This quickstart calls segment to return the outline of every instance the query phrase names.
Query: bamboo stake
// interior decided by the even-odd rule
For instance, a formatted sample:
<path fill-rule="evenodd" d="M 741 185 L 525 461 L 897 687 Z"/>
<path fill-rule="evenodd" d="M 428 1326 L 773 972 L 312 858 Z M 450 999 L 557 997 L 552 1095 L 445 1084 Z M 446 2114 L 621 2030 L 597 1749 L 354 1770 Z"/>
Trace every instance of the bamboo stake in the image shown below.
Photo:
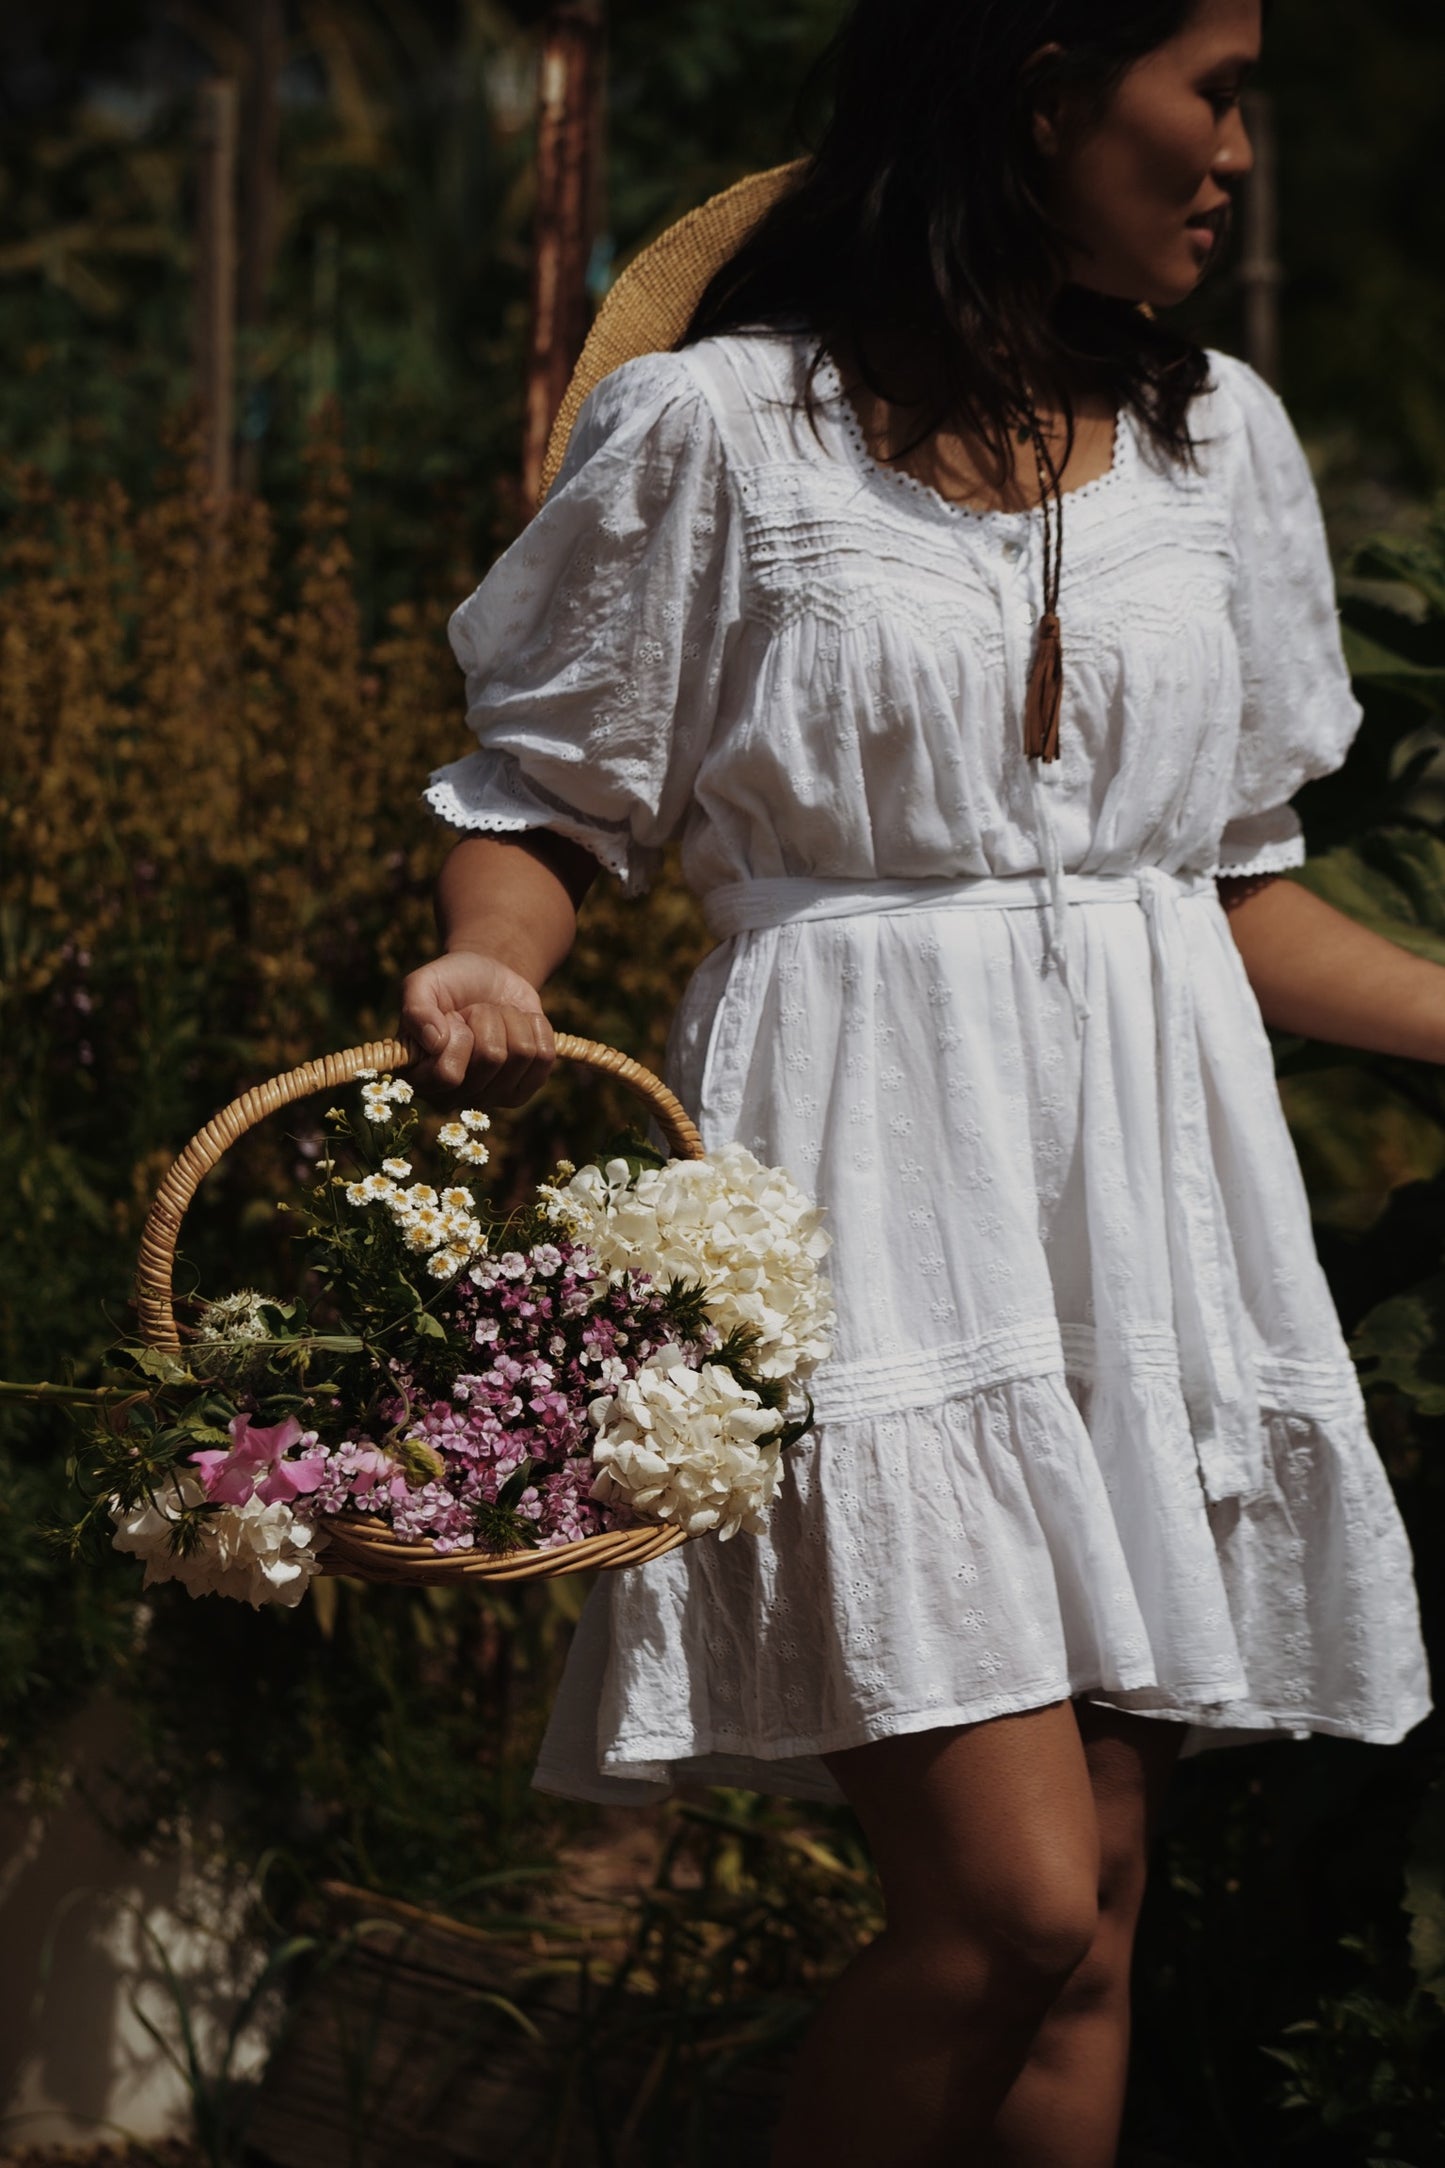
<path fill-rule="evenodd" d="M 549 432 L 585 340 L 589 321 L 587 282 L 597 204 L 604 30 L 600 0 L 570 0 L 552 11 L 545 34 L 540 70 L 537 157 L 537 204 L 533 262 L 532 323 L 526 387 L 522 489 L 528 508 L 537 504 Z"/>
<path fill-rule="evenodd" d="M 1254 147 L 1255 166 L 1246 186 L 1244 205 L 1244 248 L 1239 275 L 1245 302 L 1245 350 L 1250 364 L 1270 385 L 1278 384 L 1280 369 L 1280 290 L 1282 271 L 1278 256 L 1278 195 L 1273 100 L 1267 92 L 1246 93 L 1246 116 Z"/>
<path fill-rule="evenodd" d="M 196 245 L 196 356 L 204 467 L 208 488 L 219 507 L 230 496 L 233 480 L 236 302 L 236 185 L 238 110 L 237 84 L 231 78 L 216 78 L 201 84 L 198 100 L 199 158 Z"/>

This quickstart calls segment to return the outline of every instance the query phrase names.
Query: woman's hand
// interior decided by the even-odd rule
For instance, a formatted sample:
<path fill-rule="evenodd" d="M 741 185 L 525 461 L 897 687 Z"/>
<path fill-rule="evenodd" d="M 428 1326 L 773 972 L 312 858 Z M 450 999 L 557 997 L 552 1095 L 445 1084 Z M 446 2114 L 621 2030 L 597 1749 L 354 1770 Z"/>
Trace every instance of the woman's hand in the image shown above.
<path fill-rule="evenodd" d="M 426 1051 L 408 1073 L 419 1090 L 434 1101 L 515 1106 L 530 1098 L 546 1080 L 555 1059 L 554 1037 L 535 988 L 518 972 L 485 953 L 458 948 L 410 973 L 402 988 L 402 1034 Z"/>
<path fill-rule="evenodd" d="M 575 933 L 576 910 L 596 871 L 596 863 L 580 846 L 545 831 L 515 837 L 468 835 L 454 847 L 441 871 L 437 892 L 437 918 L 445 953 L 408 976 L 402 988 L 401 1030 L 423 1053 L 409 1073 L 416 1086 L 433 1102 L 519 1105 L 544 1084 L 555 1058 L 555 1043 L 537 991 L 567 955 Z"/>

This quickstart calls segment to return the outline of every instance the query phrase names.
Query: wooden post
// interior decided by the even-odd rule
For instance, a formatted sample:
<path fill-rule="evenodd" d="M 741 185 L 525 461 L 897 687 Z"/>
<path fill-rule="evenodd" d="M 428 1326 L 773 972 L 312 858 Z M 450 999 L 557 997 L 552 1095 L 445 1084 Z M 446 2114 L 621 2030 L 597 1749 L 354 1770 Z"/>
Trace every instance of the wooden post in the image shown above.
<path fill-rule="evenodd" d="M 544 36 L 539 87 L 537 159 L 537 202 L 533 265 L 532 320 L 526 387 L 523 459 L 523 493 L 528 509 L 537 504 L 548 435 L 590 325 L 587 280 L 597 204 L 604 31 L 600 0 L 572 0 L 551 13 Z"/>
<path fill-rule="evenodd" d="M 1280 326 L 1279 293 L 1282 273 L 1278 255 L 1278 197 L 1273 102 L 1268 92 L 1246 92 L 1246 117 L 1254 148 L 1255 163 L 1244 194 L 1244 243 L 1239 275 L 1244 297 L 1246 358 L 1270 385 L 1278 384 L 1280 363 Z"/>
<path fill-rule="evenodd" d="M 238 315 L 242 327 L 257 330 L 263 322 L 277 242 L 279 198 L 279 80 L 285 58 L 285 39 L 281 0 L 251 0 L 247 13 L 248 74 L 244 101 L 241 188 L 241 232 Z"/>
<path fill-rule="evenodd" d="M 202 457 L 208 488 L 219 504 L 230 495 L 233 478 L 236 298 L 236 186 L 238 95 L 235 81 L 218 77 L 201 84 L 198 101 L 199 158 L 195 265 L 197 378 L 202 430 Z"/>

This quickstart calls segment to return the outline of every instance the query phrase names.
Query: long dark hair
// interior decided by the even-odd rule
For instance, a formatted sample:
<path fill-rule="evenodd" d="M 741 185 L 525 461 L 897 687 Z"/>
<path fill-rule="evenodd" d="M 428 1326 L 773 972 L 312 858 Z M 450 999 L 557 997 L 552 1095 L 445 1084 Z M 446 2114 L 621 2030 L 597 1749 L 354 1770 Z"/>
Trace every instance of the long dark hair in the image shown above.
<path fill-rule="evenodd" d="M 914 443 L 946 420 L 969 430 L 1010 474 L 1013 426 L 1028 418 L 1033 394 L 1062 413 L 1072 442 L 1073 388 L 1083 381 L 1134 412 L 1163 453 L 1187 460 L 1194 456 L 1188 409 L 1209 376 L 1204 352 L 1146 312 L 1067 283 L 1063 242 L 1045 207 L 1031 114 L 1050 91 L 1067 90 L 1102 108 L 1127 68 L 1182 29 L 1197 0 L 859 0 L 824 64 L 834 82 L 831 119 L 800 177 L 707 287 L 683 341 L 761 326 L 805 326 L 817 339 L 807 396 L 826 353 L 845 350 L 874 394 L 895 399 L 880 361 L 880 340 L 903 336 L 931 364 L 930 414 Z M 1027 65 L 1047 45 L 1059 50 Z M 917 403 L 911 386 L 899 403 Z"/>

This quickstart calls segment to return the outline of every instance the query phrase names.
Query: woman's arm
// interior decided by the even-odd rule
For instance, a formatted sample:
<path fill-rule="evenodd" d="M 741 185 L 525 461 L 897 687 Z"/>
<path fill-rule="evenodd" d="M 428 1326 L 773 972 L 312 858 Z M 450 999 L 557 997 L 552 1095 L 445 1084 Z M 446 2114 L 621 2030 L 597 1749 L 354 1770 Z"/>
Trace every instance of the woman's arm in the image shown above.
<path fill-rule="evenodd" d="M 444 864 L 436 890 L 436 915 L 444 954 L 408 976 L 402 988 L 401 1031 L 426 1052 L 411 1074 L 421 1090 L 436 1098 L 471 1097 L 502 1105 L 519 1105 L 542 1086 L 555 1058 L 554 1039 L 537 991 L 569 954 L 575 936 L 576 912 L 598 868 L 590 854 L 569 840 L 542 829 L 514 838 L 474 835 L 459 840 Z"/>
<path fill-rule="evenodd" d="M 1266 1024 L 1285 1032 L 1393 1055 L 1445 1064 L 1445 967 L 1412 954 L 1345 915 L 1294 881 L 1274 878 L 1230 907 L 1229 923 Z"/>

